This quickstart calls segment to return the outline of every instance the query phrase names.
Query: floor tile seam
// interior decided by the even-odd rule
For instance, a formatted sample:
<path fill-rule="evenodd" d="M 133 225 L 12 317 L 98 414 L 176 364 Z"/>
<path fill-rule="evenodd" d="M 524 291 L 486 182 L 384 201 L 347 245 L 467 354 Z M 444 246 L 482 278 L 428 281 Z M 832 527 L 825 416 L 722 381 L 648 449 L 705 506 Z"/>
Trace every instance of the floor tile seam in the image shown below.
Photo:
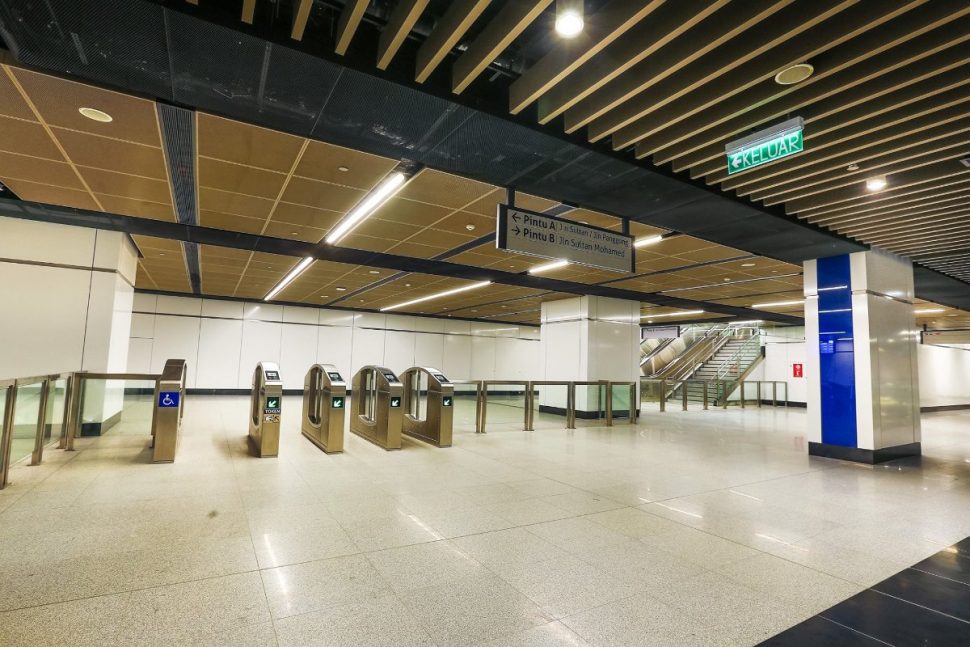
<path fill-rule="evenodd" d="M 880 595 L 898 600 L 912 606 L 918 607 L 931 612 L 951 619 L 964 624 L 970 625 L 970 620 L 966 620 L 916 602 L 873 588 L 869 588 L 869 590 Z"/>
<path fill-rule="evenodd" d="M 890 647 L 897 647 L 894 643 L 887 642 L 853 627 L 844 624 L 827 617 L 824 615 L 828 610 L 811 617 L 825 621 L 872 640 L 880 644 Z M 798 627 L 798 626 L 803 623 L 799 622 L 774 635 L 776 636 L 787 630 Z M 806 622 L 812 618 L 809 618 L 802 622 Z"/>
<path fill-rule="evenodd" d="M 901 570 L 912 570 L 944 580 L 965 586 L 970 587 L 968 583 L 941 575 L 937 573 L 935 573 L 918 568 L 915 565 Z M 896 574 L 898 575 L 898 571 Z"/>
<path fill-rule="evenodd" d="M 277 618 L 272 616 L 272 612 L 270 612 L 271 621 L 274 626 L 274 631 L 277 636 L 277 642 L 279 643 L 277 623 L 315 614 L 332 611 L 341 608 L 373 603 L 374 599 L 365 599 L 367 600 L 347 601 L 302 612 Z M 382 598 L 393 597 L 402 611 L 408 615 L 413 621 L 415 625 L 419 626 L 431 643 L 437 645 L 427 626 L 407 608 L 406 601 L 399 596 L 392 589 L 382 596 Z"/>
<path fill-rule="evenodd" d="M 219 579 L 252 573 L 259 573 L 258 568 L 245 570 L 182 580 L 161 584 L 108 592 L 38 604 L 28 605 L 11 609 L 0 610 L 0 617 L 6 614 L 45 607 L 49 607 L 57 605 L 109 597 L 126 595 L 187 584 Z M 258 622 L 248 623 L 243 623 L 243 627 L 252 624 L 258 624 Z"/>

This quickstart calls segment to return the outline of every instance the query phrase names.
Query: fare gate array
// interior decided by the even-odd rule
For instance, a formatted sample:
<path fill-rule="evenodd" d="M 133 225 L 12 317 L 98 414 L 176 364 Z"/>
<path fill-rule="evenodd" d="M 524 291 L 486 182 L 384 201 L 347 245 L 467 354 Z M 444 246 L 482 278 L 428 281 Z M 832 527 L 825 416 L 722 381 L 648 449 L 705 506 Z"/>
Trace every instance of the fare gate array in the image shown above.
<path fill-rule="evenodd" d="M 345 414 L 347 395 L 346 383 L 336 367 L 329 364 L 314 364 L 307 373 L 304 383 L 302 434 L 326 453 L 338 453 L 343 451 Z"/>
<path fill-rule="evenodd" d="M 282 382 L 278 366 L 271 362 L 259 362 L 253 374 L 251 397 L 251 410 L 248 439 L 251 452 L 258 457 L 272 457 L 278 455 L 279 447 L 281 411 L 282 405 Z"/>

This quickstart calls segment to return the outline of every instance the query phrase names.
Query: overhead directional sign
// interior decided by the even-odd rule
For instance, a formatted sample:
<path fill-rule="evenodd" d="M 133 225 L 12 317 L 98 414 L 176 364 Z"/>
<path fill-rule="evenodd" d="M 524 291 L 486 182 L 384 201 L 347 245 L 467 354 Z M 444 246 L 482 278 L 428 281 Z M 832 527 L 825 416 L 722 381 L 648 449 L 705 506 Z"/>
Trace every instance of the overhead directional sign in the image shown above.
<path fill-rule="evenodd" d="M 633 272 L 635 267 L 634 237 L 628 235 L 506 205 L 499 205 L 496 238 L 497 248 L 512 252 L 553 259 L 619 272 Z"/>
<path fill-rule="evenodd" d="M 770 128 L 760 131 L 741 139 L 728 143 L 725 148 L 729 175 L 753 168 L 788 156 L 804 150 L 803 131 L 804 123 L 802 117 L 796 117 Z"/>

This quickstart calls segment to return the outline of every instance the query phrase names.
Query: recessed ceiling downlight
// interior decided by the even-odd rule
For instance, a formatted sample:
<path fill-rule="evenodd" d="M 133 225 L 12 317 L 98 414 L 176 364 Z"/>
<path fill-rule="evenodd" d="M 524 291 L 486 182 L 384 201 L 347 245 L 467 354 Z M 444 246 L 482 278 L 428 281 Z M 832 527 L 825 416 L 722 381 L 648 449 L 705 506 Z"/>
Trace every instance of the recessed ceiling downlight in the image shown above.
<path fill-rule="evenodd" d="M 775 80 L 778 84 L 785 85 L 792 85 L 804 81 L 812 75 L 814 71 L 814 67 L 807 63 L 798 63 L 779 71 L 775 76 Z"/>
<path fill-rule="evenodd" d="M 87 118 L 102 123 L 109 123 L 113 121 L 113 117 L 105 112 L 95 108 L 85 107 L 78 108 L 80 114 Z"/>

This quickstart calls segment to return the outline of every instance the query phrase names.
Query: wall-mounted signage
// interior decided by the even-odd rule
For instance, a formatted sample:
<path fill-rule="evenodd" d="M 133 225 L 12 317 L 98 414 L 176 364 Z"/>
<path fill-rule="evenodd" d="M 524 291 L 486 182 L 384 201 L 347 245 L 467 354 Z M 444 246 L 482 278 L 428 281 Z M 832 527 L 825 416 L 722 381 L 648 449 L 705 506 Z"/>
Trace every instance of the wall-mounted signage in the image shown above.
<path fill-rule="evenodd" d="M 635 267 L 634 237 L 618 232 L 582 224 L 506 205 L 498 205 L 498 219 L 496 235 L 496 247 L 507 251 L 569 262 L 619 272 L 633 272 Z"/>
<path fill-rule="evenodd" d="M 641 326 L 641 340 L 652 339 L 663 339 L 676 338 L 680 337 L 680 326 L 676 325 L 671 325 L 667 326 Z"/>
<path fill-rule="evenodd" d="M 797 117 L 729 143 L 725 147 L 729 175 L 750 169 L 788 156 L 804 150 L 803 132 L 804 122 L 801 117 Z"/>
<path fill-rule="evenodd" d="M 792 366 L 792 374 L 793 378 L 803 378 L 803 364 L 799 363 L 794 363 Z"/>

